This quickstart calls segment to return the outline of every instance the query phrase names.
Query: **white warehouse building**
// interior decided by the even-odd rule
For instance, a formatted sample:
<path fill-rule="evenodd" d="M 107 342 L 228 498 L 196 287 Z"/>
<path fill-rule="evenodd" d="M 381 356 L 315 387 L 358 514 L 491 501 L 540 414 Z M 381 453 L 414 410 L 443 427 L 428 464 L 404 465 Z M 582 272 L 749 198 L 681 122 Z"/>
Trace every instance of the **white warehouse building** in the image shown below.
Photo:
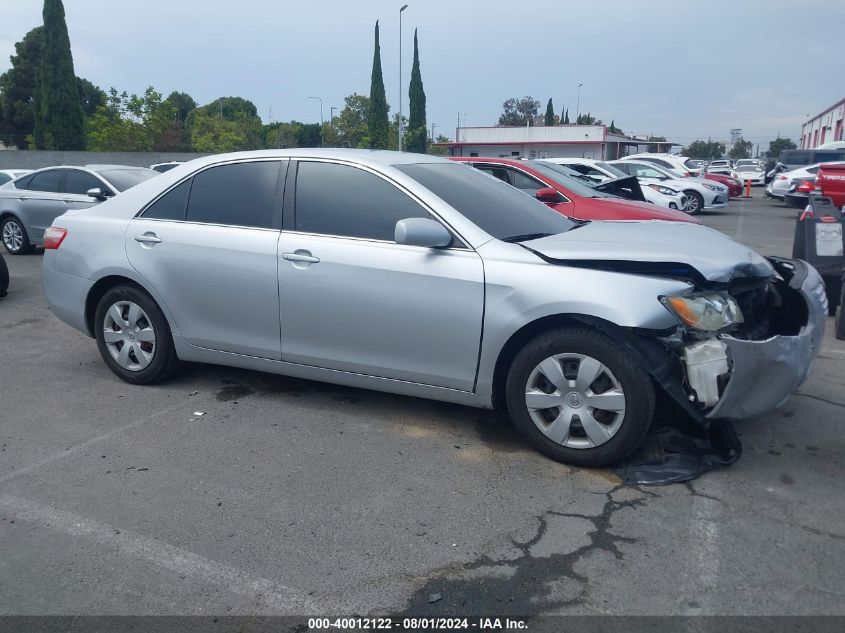
<path fill-rule="evenodd" d="M 561 125 L 557 126 L 509 127 L 460 127 L 456 129 L 455 141 L 437 145 L 446 147 L 450 156 L 480 156 L 535 159 L 533 158 L 572 157 L 610 160 L 641 151 L 667 152 L 679 144 L 668 142 L 651 142 L 611 132 L 603 125 Z"/>
<path fill-rule="evenodd" d="M 824 144 L 845 140 L 845 129 L 842 124 L 845 119 L 845 99 L 842 99 L 802 125 L 800 149 L 812 149 Z"/>

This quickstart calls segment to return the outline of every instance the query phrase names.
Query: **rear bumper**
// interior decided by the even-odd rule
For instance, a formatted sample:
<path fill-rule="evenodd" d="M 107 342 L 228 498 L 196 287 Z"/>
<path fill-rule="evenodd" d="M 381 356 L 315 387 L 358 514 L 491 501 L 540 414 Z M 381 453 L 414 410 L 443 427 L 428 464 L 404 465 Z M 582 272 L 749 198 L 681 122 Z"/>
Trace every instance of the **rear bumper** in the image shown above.
<path fill-rule="evenodd" d="M 706 417 L 711 419 L 732 418 L 748 418 L 766 413 L 782 405 L 803 382 L 809 374 L 823 338 L 827 305 L 822 278 L 814 268 L 805 262 L 795 261 L 796 273 L 789 285 L 802 294 L 808 306 L 808 320 L 796 336 L 775 336 L 762 341 L 736 339 L 726 334 L 720 337 L 727 347 L 727 352 L 731 367 L 731 374 L 720 399 Z"/>
<path fill-rule="evenodd" d="M 91 280 L 54 270 L 51 264 L 49 254 L 45 253 L 45 257 L 42 267 L 42 283 L 44 294 L 53 313 L 64 322 L 87 335 L 91 336 L 85 320 L 85 305 L 87 296 L 93 284 Z"/>

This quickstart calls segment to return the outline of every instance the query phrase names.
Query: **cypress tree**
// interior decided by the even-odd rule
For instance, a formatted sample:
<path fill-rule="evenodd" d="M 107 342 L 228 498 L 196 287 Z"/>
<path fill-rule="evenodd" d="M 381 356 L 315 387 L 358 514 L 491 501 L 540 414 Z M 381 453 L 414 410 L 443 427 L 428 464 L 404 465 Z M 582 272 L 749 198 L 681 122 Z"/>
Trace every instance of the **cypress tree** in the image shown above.
<path fill-rule="evenodd" d="M 34 138 L 37 149 L 76 150 L 84 149 L 83 113 L 80 103 L 77 80 L 74 72 L 72 55 L 62 0 L 45 0 L 43 10 L 44 27 L 38 83 L 39 87 L 36 93 L 36 104 Z"/>
<path fill-rule="evenodd" d="M 368 128 L 370 140 L 370 148 L 377 149 L 385 149 L 389 147 L 389 128 L 388 113 L 389 109 L 386 99 L 381 66 L 378 20 L 375 26 L 375 39 L 373 65 L 371 77 L 370 106 L 368 121 Z"/>
<path fill-rule="evenodd" d="M 548 101 L 545 115 L 544 124 L 546 126 L 554 126 L 554 111 L 552 99 L 551 97 Z"/>
<path fill-rule="evenodd" d="M 409 128 L 406 141 L 406 149 L 411 152 L 426 153 L 426 97 L 421 77 L 418 48 L 417 28 L 414 35 L 414 53 L 409 92 L 410 109 L 409 118 Z"/>
<path fill-rule="evenodd" d="M 565 112 L 565 115 L 563 123 L 566 124 L 570 124 L 570 120 L 568 112 L 568 107 Z"/>

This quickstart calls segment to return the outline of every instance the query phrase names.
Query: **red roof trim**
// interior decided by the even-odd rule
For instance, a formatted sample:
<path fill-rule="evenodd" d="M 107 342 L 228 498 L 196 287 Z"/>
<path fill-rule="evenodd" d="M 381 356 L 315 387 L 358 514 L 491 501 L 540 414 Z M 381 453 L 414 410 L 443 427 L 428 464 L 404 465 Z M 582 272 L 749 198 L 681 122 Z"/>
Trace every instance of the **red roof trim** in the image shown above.
<path fill-rule="evenodd" d="M 523 145 L 527 146 L 544 145 L 559 145 L 582 144 L 590 144 L 601 145 L 607 142 L 603 140 L 585 141 L 543 141 L 521 142 L 469 142 L 465 141 L 461 142 L 453 142 L 445 143 L 442 145 L 461 146 L 477 146 L 475 145 L 497 146 L 504 145 L 502 146 Z"/>
<path fill-rule="evenodd" d="M 841 105 L 845 104 L 845 97 L 843 99 L 822 111 L 818 114 L 816 116 L 812 117 L 805 122 L 802 126 L 802 128 L 807 125 L 823 116 Z"/>

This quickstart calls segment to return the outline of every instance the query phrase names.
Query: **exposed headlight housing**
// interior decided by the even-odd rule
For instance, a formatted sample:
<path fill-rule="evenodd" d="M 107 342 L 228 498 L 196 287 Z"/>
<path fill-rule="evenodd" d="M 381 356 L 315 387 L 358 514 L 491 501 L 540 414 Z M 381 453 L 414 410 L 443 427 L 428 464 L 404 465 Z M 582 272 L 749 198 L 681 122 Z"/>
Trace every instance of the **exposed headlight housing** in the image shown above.
<path fill-rule="evenodd" d="M 654 190 L 664 195 L 671 196 L 676 196 L 679 192 L 673 189 L 657 184 L 649 184 L 648 186 Z"/>
<path fill-rule="evenodd" d="M 725 293 L 708 293 L 682 296 L 660 296 L 659 300 L 681 323 L 692 329 L 711 332 L 719 331 L 744 322 L 742 313 L 736 301 L 729 295 Z"/>

